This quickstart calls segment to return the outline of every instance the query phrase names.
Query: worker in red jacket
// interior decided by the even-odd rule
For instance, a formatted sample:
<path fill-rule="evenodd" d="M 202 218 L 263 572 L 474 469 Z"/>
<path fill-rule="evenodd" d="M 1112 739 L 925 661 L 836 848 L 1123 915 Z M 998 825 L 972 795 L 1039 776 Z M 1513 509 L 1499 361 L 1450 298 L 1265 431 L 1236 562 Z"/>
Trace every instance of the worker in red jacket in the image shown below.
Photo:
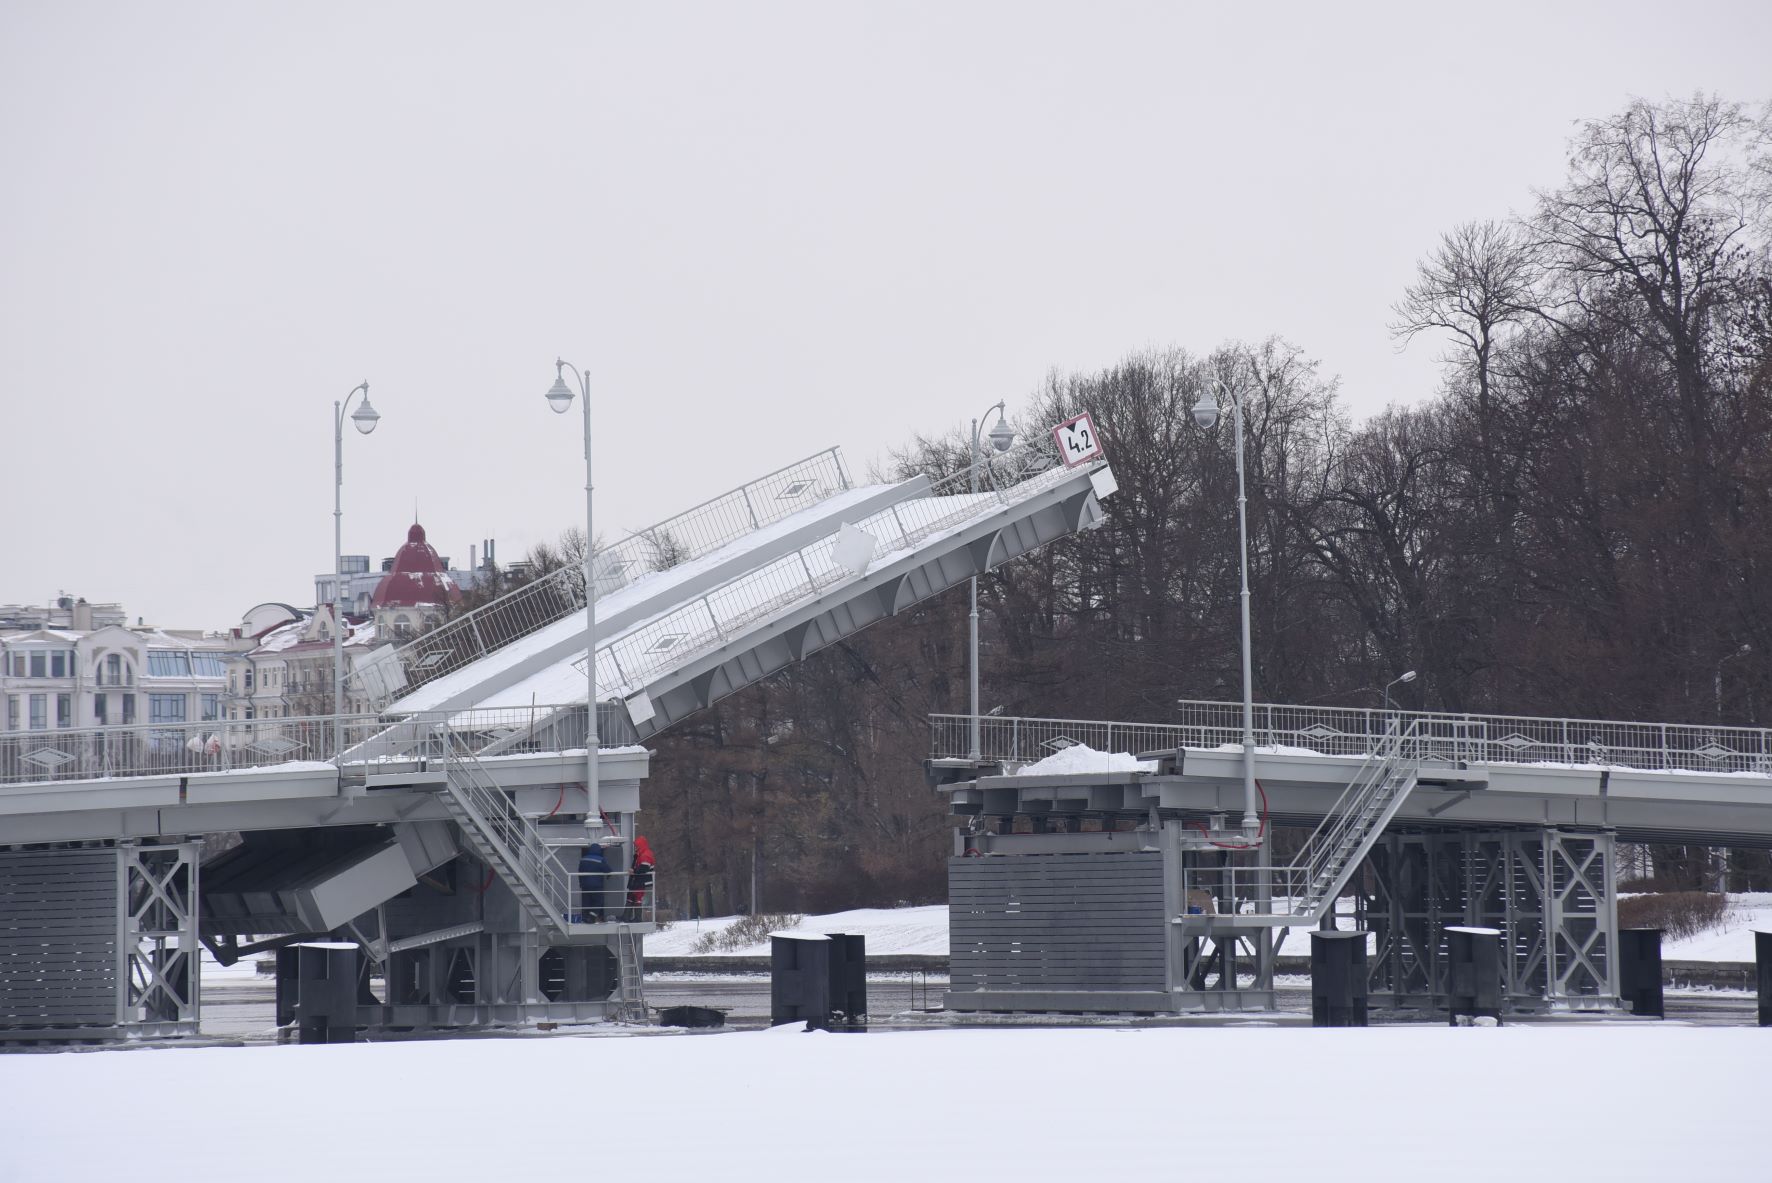
<path fill-rule="evenodd" d="M 632 867 L 629 875 L 627 903 L 631 920 L 639 920 L 646 895 L 653 883 L 655 868 L 655 859 L 647 839 L 643 836 L 637 836 L 634 845 Z"/>

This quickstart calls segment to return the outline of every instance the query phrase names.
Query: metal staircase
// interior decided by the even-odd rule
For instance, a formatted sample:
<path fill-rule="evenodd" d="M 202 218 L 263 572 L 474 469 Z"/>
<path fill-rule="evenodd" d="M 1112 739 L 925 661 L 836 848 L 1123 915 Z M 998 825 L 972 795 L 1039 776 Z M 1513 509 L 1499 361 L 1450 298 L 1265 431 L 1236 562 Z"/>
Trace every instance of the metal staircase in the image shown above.
<path fill-rule="evenodd" d="M 499 875 L 542 930 L 563 936 L 568 934 L 571 893 L 569 876 L 536 826 L 518 810 L 513 799 L 499 787 L 475 755 L 467 737 L 444 724 L 437 728 L 447 756 L 445 806 L 476 853 Z"/>
<path fill-rule="evenodd" d="M 1225 930 L 1313 925 L 1321 921 L 1415 786 L 1425 751 L 1423 720 L 1399 718 L 1390 723 L 1349 784 L 1289 865 L 1230 866 L 1184 871 L 1184 888 L 1220 894 L 1226 904 L 1236 909 L 1235 901 L 1253 902 L 1254 911 L 1233 910 L 1219 915 L 1185 915 L 1176 919 L 1182 926 Z"/>
<path fill-rule="evenodd" d="M 1291 864 L 1287 880 L 1294 915 L 1312 923 L 1320 921 L 1418 781 L 1421 753 L 1417 733 L 1420 721 L 1392 722 L 1379 744 Z"/>

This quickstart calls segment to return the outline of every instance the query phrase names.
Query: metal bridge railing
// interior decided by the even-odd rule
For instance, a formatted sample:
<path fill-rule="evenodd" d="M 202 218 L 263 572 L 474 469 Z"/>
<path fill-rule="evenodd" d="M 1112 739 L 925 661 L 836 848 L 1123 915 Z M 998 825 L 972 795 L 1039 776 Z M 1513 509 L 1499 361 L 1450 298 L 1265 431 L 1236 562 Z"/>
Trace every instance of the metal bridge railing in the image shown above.
<path fill-rule="evenodd" d="M 332 716 L 248 721 L 217 720 L 193 723 L 113 726 L 101 728 L 0 733 L 0 784 L 215 773 L 301 762 L 321 763 L 334 761 Z M 347 751 L 387 726 L 372 715 L 352 715 L 343 718 L 343 749 Z"/>
<path fill-rule="evenodd" d="M 1254 708 L 1254 738 L 1259 747 L 1335 756 L 1364 756 L 1374 751 L 1391 718 L 1422 722 L 1420 742 L 1424 759 L 1493 763 L 1590 765 L 1668 771 L 1772 773 L 1772 732 L 1759 728 L 1306 706 L 1257 703 Z M 1243 727 L 1240 703 L 1190 700 L 1181 703 L 1178 722 L 1157 724 L 1093 721 L 987 717 L 980 719 L 982 759 L 1031 762 L 1078 742 L 1106 752 L 1146 752 L 1177 748 L 1240 749 Z M 970 715 L 932 715 L 930 752 L 934 758 L 967 758 L 970 753 Z"/>
<path fill-rule="evenodd" d="M 1035 762 L 1072 746 L 1085 746 L 1104 753 L 1136 753 L 1171 749 L 1188 745 L 1189 733 L 1178 725 L 985 716 L 978 719 L 982 759 L 1019 764 Z M 967 758 L 970 754 L 972 716 L 943 714 L 930 716 L 932 758 Z"/>
<path fill-rule="evenodd" d="M 839 533 L 834 533 L 715 588 L 694 601 L 630 631 L 597 650 L 597 684 L 613 691 L 638 689 L 656 672 L 682 664 L 697 652 L 722 645 L 744 629 L 853 577 L 833 560 Z M 936 483 L 926 495 L 899 502 L 851 525 L 875 537 L 874 565 L 888 561 L 938 534 L 978 517 L 988 507 L 1018 503 L 1086 469 L 1066 470 L 1061 464 L 1051 434 L 1044 433 L 996 456 L 981 468 L 980 492 L 969 493 L 969 475 L 963 470 Z"/>
<path fill-rule="evenodd" d="M 583 750 L 586 736 L 584 704 L 429 713 L 393 723 L 370 714 L 344 717 L 342 750 L 333 750 L 332 716 L 257 720 L 0 733 L 0 785 L 229 772 L 299 762 L 337 765 L 349 777 L 359 777 L 381 764 L 445 758 L 449 753 L 441 738 L 445 728 L 476 752 L 507 755 Z M 599 739 L 601 748 L 621 747 L 639 742 L 625 712 L 614 704 L 599 704 Z"/>
<path fill-rule="evenodd" d="M 764 526 L 773 524 L 850 486 L 839 450 L 833 447 L 775 471 L 595 551 L 592 564 L 598 599 L 644 575 L 704 556 Z M 383 705 L 402 692 L 441 677 L 542 628 L 584 610 L 584 572 L 579 568 L 566 566 L 424 634 L 352 672 L 351 691 Z"/>

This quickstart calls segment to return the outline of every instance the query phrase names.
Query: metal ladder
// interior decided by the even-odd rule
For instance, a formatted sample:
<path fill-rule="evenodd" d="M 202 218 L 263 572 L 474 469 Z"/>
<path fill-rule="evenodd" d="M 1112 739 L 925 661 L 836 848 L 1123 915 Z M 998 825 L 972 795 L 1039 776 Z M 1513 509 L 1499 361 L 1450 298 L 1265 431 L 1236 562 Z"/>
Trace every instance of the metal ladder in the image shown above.
<path fill-rule="evenodd" d="M 567 935 L 571 896 L 570 879 L 535 825 L 518 810 L 512 797 L 499 787 L 475 755 L 466 738 L 444 724 L 438 728 L 446 753 L 446 788 L 443 803 L 475 851 L 499 875 L 542 930 Z"/>
<path fill-rule="evenodd" d="M 617 1016 L 620 1021 L 634 1023 L 645 1023 L 649 1017 L 644 995 L 640 940 L 625 921 L 617 929 L 617 950 L 619 977 L 619 988 Z"/>

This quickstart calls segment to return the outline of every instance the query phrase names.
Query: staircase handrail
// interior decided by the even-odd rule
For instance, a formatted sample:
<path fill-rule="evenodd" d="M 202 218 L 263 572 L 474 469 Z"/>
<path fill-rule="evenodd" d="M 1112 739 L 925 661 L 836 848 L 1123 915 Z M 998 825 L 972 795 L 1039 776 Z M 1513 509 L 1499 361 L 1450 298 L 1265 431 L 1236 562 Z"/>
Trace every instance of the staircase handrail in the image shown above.
<path fill-rule="evenodd" d="M 1315 923 L 1327 912 L 1347 880 L 1414 785 L 1423 754 L 1420 720 L 1394 719 L 1292 861 L 1285 864 L 1194 868 L 1183 872 L 1183 891 L 1227 884 L 1231 898 L 1246 898 L 1238 888 L 1240 883 L 1259 899 L 1284 898 L 1285 909 L 1266 913 L 1264 923 Z"/>
<path fill-rule="evenodd" d="M 1391 719 L 1373 751 L 1367 753 L 1359 769 L 1292 860 L 1291 866 L 1307 871 L 1311 879 L 1323 870 L 1342 840 L 1351 831 L 1364 807 L 1384 786 L 1399 764 L 1413 751 L 1419 720 Z"/>
<path fill-rule="evenodd" d="M 447 778 L 448 790 L 458 792 L 458 800 L 474 819 L 481 838 L 495 847 L 541 904 L 542 914 L 535 918 L 564 934 L 571 909 L 570 876 L 556 858 L 537 827 L 518 808 L 512 796 L 500 788 L 465 741 L 445 722 L 437 726 L 450 767 L 464 772 L 459 784 L 455 777 Z"/>

